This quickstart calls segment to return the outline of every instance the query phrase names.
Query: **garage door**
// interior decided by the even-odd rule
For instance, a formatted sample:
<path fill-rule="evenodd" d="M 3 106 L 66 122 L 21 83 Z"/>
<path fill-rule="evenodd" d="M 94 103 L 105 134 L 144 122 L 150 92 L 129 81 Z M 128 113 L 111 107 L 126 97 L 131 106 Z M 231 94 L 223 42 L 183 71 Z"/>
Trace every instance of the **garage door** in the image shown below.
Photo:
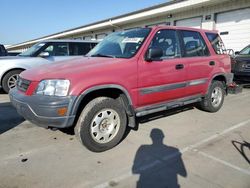
<path fill-rule="evenodd" d="M 250 8 L 246 9 L 244 9 L 233 11 L 222 13 L 217 14 L 216 19 L 216 29 L 220 31 L 221 37 L 224 42 L 227 49 L 233 49 L 234 51 L 238 51 L 242 49 L 244 47 L 250 44 Z"/>
<path fill-rule="evenodd" d="M 181 20 L 177 20 L 175 24 L 177 26 L 193 27 L 194 28 L 201 28 L 202 17 L 197 17 L 193 18 L 185 19 Z"/>

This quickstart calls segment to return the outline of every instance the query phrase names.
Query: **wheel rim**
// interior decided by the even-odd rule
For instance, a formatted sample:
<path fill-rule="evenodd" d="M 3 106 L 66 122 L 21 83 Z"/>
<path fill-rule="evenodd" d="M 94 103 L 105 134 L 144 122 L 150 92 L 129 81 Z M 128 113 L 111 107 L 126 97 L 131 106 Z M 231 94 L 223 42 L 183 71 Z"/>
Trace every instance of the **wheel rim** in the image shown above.
<path fill-rule="evenodd" d="M 12 75 L 8 80 L 8 84 L 7 82 L 8 85 L 8 88 L 11 89 L 15 87 L 17 82 L 18 76 L 18 74 L 16 74 Z"/>
<path fill-rule="evenodd" d="M 215 87 L 213 91 L 212 92 L 211 98 L 212 104 L 214 107 L 218 107 L 221 103 L 223 95 L 223 92 L 221 88 L 219 87 Z"/>
<path fill-rule="evenodd" d="M 92 121 L 91 126 L 91 130 L 90 128 L 92 138 L 98 143 L 107 143 L 111 141 L 117 134 L 119 130 L 120 126 L 120 118 L 117 112 L 112 109 L 103 109 L 95 115 Z"/>

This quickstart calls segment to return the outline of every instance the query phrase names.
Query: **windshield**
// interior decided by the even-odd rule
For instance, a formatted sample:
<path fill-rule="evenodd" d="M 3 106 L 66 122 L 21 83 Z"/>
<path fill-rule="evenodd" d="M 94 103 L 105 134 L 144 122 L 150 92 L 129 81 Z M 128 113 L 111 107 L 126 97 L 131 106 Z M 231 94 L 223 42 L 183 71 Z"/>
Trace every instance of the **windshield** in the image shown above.
<path fill-rule="evenodd" d="M 18 55 L 21 56 L 28 57 L 32 56 L 40 49 L 46 44 L 44 43 L 39 43 L 34 45 L 26 51 Z"/>
<path fill-rule="evenodd" d="M 138 28 L 140 29 L 135 29 L 113 33 L 109 35 L 93 49 L 87 54 L 87 56 L 96 57 L 101 57 L 122 58 L 129 58 L 135 55 L 148 35 L 151 29 L 147 28 Z"/>
<path fill-rule="evenodd" d="M 241 50 L 239 54 L 242 55 L 250 55 L 250 46 L 245 47 L 243 50 Z"/>

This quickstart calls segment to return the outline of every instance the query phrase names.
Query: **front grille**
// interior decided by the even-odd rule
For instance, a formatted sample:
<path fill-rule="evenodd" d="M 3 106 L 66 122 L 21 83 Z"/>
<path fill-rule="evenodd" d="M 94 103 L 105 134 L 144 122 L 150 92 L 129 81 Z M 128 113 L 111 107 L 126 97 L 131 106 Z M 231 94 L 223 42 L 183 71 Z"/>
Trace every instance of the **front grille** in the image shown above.
<path fill-rule="evenodd" d="M 19 77 L 17 81 L 17 86 L 18 90 L 20 90 L 24 92 L 26 92 L 31 82 L 31 81 L 23 79 L 24 78 Z"/>
<path fill-rule="evenodd" d="M 250 64 L 246 64 L 245 67 L 246 70 L 250 70 Z"/>

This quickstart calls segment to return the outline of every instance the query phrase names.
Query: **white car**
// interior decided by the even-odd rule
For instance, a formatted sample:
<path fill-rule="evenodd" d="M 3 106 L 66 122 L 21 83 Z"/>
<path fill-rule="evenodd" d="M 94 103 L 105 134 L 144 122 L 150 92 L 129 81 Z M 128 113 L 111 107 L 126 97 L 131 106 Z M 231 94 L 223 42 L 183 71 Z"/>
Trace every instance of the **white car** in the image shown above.
<path fill-rule="evenodd" d="M 19 74 L 23 71 L 34 67 L 49 63 L 80 57 L 88 53 L 97 43 L 96 41 L 71 40 L 47 40 L 49 41 L 44 41 L 36 44 L 30 48 L 26 51 L 22 53 L 17 56 L 12 56 L 0 57 L 0 85 L 6 93 L 12 88 L 16 87 L 16 82 Z"/>

